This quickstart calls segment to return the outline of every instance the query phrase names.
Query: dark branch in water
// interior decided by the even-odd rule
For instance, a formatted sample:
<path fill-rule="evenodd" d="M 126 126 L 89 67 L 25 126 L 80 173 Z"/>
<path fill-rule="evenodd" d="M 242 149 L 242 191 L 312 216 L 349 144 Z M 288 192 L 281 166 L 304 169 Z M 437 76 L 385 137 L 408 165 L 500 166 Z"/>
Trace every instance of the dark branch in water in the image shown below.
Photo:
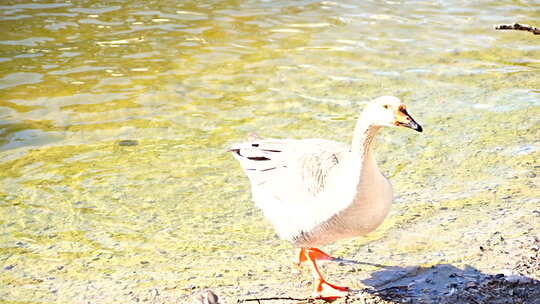
<path fill-rule="evenodd" d="M 495 30 L 514 30 L 527 31 L 531 32 L 535 35 L 540 35 L 540 29 L 529 25 L 515 23 L 513 24 L 503 24 L 495 26 Z"/>

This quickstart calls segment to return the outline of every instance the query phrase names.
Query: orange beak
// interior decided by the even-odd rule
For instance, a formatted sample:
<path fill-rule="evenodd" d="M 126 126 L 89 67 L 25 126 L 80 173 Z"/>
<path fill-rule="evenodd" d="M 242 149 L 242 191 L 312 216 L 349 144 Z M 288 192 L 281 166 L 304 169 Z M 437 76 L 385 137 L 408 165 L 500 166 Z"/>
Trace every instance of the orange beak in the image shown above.
<path fill-rule="evenodd" d="M 396 119 L 395 124 L 397 126 L 401 126 L 413 129 L 414 130 L 420 132 L 424 131 L 423 130 L 422 126 L 417 123 L 408 113 L 405 107 L 401 106 L 395 114 Z"/>

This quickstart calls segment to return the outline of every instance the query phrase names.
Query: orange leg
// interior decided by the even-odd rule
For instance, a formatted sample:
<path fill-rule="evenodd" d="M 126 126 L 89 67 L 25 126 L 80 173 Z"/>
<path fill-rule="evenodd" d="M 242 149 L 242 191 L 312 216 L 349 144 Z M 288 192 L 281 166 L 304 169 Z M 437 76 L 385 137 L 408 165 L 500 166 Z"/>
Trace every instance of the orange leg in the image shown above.
<path fill-rule="evenodd" d="M 314 278 L 314 288 L 314 296 L 328 301 L 332 301 L 345 296 L 348 294 L 349 288 L 345 287 L 338 286 L 328 283 L 323 277 L 317 265 L 317 261 L 323 261 L 334 260 L 336 259 L 316 248 L 301 248 L 299 257 L 299 261 L 298 265 L 301 265 L 305 262 L 309 260 Z"/>

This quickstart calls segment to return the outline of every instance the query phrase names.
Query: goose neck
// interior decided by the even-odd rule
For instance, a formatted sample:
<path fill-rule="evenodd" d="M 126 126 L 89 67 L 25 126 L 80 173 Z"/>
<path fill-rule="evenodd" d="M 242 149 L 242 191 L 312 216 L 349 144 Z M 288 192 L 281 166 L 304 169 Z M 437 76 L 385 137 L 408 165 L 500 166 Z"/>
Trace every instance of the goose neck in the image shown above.
<path fill-rule="evenodd" d="M 358 120 L 355 129 L 353 137 L 352 146 L 352 152 L 357 153 L 363 160 L 372 153 L 373 147 L 373 139 L 380 127 L 372 125 L 368 118 L 366 120 L 363 114 Z"/>

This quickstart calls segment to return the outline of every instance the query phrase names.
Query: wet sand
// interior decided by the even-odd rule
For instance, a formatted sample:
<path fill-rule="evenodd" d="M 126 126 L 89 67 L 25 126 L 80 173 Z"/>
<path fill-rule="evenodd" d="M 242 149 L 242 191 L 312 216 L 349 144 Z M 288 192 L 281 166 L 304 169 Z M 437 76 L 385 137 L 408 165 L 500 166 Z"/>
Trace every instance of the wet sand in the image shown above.
<path fill-rule="evenodd" d="M 440 264 L 429 267 L 414 266 L 410 267 L 391 266 L 379 271 L 367 274 L 368 278 L 363 280 L 364 288 L 352 293 L 350 297 L 337 300 L 333 303 L 390 304 L 399 303 L 462 303 L 466 304 L 491 303 L 496 304 L 509 303 L 540 304 L 540 235 L 530 235 L 508 240 L 498 233 L 492 243 L 479 245 L 480 253 L 469 261 L 472 264 L 481 264 L 485 267 L 492 267 L 494 272 L 481 271 L 472 266 L 458 267 L 448 264 Z M 284 283 L 282 287 L 264 291 L 264 296 L 253 295 L 234 298 L 219 298 L 219 291 L 213 291 L 218 297 L 217 301 L 207 290 L 194 292 L 191 302 L 196 303 L 325 303 L 321 300 L 298 297 L 296 293 L 287 296 L 288 283 Z M 341 265 L 340 268 L 346 269 L 348 265 Z M 310 287 L 306 286 L 306 294 Z"/>

